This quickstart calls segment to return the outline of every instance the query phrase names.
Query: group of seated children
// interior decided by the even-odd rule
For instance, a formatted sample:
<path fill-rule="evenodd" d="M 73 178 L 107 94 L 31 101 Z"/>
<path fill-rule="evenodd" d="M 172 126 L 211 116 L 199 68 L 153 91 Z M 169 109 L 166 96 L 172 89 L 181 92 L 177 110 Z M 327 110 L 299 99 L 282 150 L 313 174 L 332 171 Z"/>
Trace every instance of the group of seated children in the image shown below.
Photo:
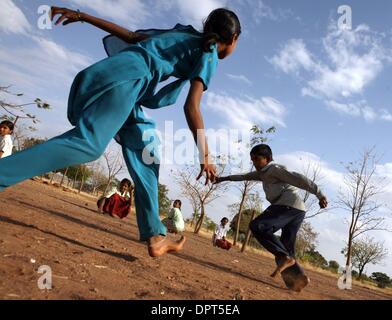
<path fill-rule="evenodd" d="M 113 188 L 107 195 L 100 198 L 97 203 L 98 208 L 98 212 L 105 214 L 106 213 L 112 216 L 116 216 L 122 219 L 126 217 L 130 213 L 132 204 L 132 197 L 133 187 L 131 181 L 127 179 L 123 179 L 120 183 L 118 187 Z M 185 231 L 185 224 L 181 210 L 182 201 L 177 199 L 173 202 L 173 206 L 167 217 L 162 220 L 162 223 L 166 226 L 168 233 L 180 234 Z M 216 228 L 215 232 L 214 232 L 212 241 L 214 246 L 227 250 L 228 250 L 233 246 L 230 242 L 226 240 L 226 235 L 228 230 L 227 225 L 230 219 L 224 217 Z"/>

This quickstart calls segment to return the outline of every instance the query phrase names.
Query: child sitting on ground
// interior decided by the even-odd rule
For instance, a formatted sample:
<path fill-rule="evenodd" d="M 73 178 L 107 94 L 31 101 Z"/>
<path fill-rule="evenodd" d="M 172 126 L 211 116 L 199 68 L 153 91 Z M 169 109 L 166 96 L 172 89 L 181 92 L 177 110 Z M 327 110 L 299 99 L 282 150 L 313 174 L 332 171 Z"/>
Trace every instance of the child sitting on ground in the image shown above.
<path fill-rule="evenodd" d="M 225 217 L 223 219 L 222 217 L 220 224 L 216 228 L 212 239 L 213 245 L 223 249 L 229 250 L 232 246 L 232 244 L 228 241 L 226 239 L 227 230 L 226 226 L 229 221 L 229 219 Z"/>
<path fill-rule="evenodd" d="M 326 208 L 328 204 L 327 199 L 323 194 L 318 186 L 312 181 L 299 173 L 287 171 L 285 167 L 277 163 L 273 162 L 272 149 L 267 145 L 261 144 L 252 148 L 250 155 L 256 171 L 245 174 L 217 178 L 215 183 L 219 183 L 225 181 L 240 181 L 249 180 L 262 181 L 267 200 L 272 204 L 264 212 L 250 223 L 250 229 L 260 244 L 277 257 L 280 262 L 275 270 L 271 275 L 273 277 L 296 263 L 294 251 L 297 233 L 305 216 L 305 205 L 303 201 L 297 193 L 297 188 L 305 190 L 317 196 L 321 208 Z M 279 239 L 273 234 L 282 228 L 282 233 Z"/>
<path fill-rule="evenodd" d="M 13 144 L 11 137 L 12 134 L 14 129 L 14 125 L 12 121 L 5 120 L 0 123 L 0 158 L 3 158 L 11 155 L 12 154 Z"/>
<path fill-rule="evenodd" d="M 162 222 L 166 227 L 168 232 L 177 234 L 183 232 L 185 229 L 185 225 L 183 217 L 181 211 L 181 205 L 182 205 L 181 201 L 177 199 L 173 202 L 173 207 L 170 211 L 168 217 L 162 220 Z"/>
<path fill-rule="evenodd" d="M 123 179 L 120 183 L 118 187 L 114 187 L 106 196 L 100 198 L 97 203 L 99 213 L 107 213 L 113 216 L 117 216 L 122 219 L 126 217 L 130 213 L 132 204 L 132 191 L 133 189 L 131 181 L 127 179 Z"/>

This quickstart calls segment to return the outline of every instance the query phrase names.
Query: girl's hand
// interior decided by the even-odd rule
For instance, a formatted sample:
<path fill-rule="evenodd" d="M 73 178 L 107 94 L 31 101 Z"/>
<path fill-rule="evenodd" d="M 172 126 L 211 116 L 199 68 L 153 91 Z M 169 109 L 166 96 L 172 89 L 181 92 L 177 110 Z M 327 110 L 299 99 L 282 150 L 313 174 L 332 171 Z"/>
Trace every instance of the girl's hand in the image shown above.
<path fill-rule="evenodd" d="M 216 177 L 216 168 L 214 164 L 204 163 L 206 164 L 201 164 L 201 169 L 199 174 L 196 180 L 199 180 L 203 175 L 205 171 L 206 174 L 206 178 L 205 185 L 207 185 L 209 181 L 214 182 Z"/>
<path fill-rule="evenodd" d="M 70 23 L 81 21 L 81 16 L 80 12 L 72 10 L 66 8 L 54 7 L 55 6 L 51 7 L 51 20 L 53 21 L 55 16 L 58 14 L 62 15 L 56 20 L 55 25 L 57 25 L 63 21 L 62 25 L 66 25 Z"/>

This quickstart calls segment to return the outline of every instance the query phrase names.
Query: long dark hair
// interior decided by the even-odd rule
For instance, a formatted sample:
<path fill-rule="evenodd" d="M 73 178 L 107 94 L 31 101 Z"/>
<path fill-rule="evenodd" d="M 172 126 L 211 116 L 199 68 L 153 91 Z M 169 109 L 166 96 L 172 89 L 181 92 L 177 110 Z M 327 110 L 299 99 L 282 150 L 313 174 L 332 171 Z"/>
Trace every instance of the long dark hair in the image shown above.
<path fill-rule="evenodd" d="M 236 14 L 232 11 L 224 8 L 220 8 L 212 11 L 207 18 L 204 23 L 203 31 L 204 35 L 204 42 L 203 46 L 205 52 L 211 52 L 211 45 L 220 42 L 230 44 L 233 37 L 235 35 L 239 36 L 241 33 L 241 27 L 239 19 Z"/>

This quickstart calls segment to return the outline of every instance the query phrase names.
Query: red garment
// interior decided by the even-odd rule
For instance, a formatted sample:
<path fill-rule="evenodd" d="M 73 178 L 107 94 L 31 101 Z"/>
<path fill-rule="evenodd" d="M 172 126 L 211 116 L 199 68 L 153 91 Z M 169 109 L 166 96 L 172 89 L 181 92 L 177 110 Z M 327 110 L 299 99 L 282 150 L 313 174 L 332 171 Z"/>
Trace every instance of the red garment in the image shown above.
<path fill-rule="evenodd" d="M 229 241 L 221 239 L 217 239 L 215 242 L 216 246 L 217 246 L 223 249 L 228 250 L 232 247 L 232 245 Z"/>
<path fill-rule="evenodd" d="M 127 216 L 129 212 L 130 204 L 129 200 L 126 199 L 117 194 L 113 194 L 110 198 L 106 199 L 103 207 L 103 211 L 111 215 L 115 215 L 122 219 L 126 217 Z"/>

